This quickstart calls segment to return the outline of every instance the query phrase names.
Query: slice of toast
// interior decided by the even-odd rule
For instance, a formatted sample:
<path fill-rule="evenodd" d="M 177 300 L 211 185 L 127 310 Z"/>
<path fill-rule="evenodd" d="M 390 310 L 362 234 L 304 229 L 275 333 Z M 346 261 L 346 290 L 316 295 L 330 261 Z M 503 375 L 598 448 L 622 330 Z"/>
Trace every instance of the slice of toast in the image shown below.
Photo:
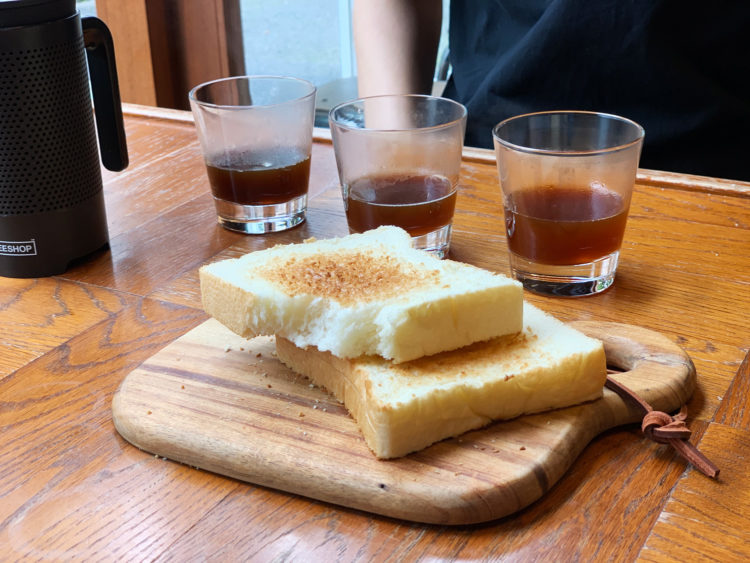
<path fill-rule="evenodd" d="M 412 248 L 409 234 L 397 227 L 381 227 L 375 230 L 340 238 L 276 247 L 204 266 L 199 270 L 204 310 L 240 336 L 279 335 L 302 347 L 313 346 L 343 358 L 375 355 L 402 362 L 520 331 L 522 327 L 522 285 L 515 280 L 469 265 L 448 260 L 440 260 L 426 252 Z"/>
<path fill-rule="evenodd" d="M 285 339 L 277 337 L 276 346 L 279 359 L 292 369 L 325 388 L 344 404 L 358 424 L 369 447 L 378 458 L 394 458 L 422 449 L 434 442 L 485 426 L 490 422 L 572 405 L 601 397 L 606 375 L 606 361 L 602 343 L 577 331 L 529 304 L 524 304 L 524 329 L 522 333 L 471 345 L 461 349 L 396 365 L 375 356 L 346 360 L 312 348 L 302 349 Z"/>

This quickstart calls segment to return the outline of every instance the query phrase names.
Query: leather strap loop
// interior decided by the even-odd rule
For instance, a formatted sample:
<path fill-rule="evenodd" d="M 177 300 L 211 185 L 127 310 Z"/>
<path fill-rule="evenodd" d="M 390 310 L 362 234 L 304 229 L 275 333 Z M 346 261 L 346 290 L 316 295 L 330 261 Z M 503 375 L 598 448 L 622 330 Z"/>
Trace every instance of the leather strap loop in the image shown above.
<path fill-rule="evenodd" d="M 605 386 L 616 393 L 625 401 L 634 405 L 643 412 L 642 429 L 646 437 L 658 443 L 669 444 L 685 459 L 703 473 L 712 478 L 717 478 L 720 470 L 693 445 L 688 440 L 691 434 L 685 422 L 687 415 L 687 410 L 684 405 L 678 414 L 673 417 L 666 413 L 659 411 L 654 411 L 652 407 L 626 386 L 608 376 Z"/>
<path fill-rule="evenodd" d="M 678 418 L 679 415 L 673 417 L 666 413 L 659 411 L 651 411 L 644 416 L 641 427 L 643 432 L 650 439 L 659 443 L 669 443 L 669 439 L 690 439 L 691 432 L 685 423 L 683 419 Z M 684 406 L 680 411 L 686 413 L 686 409 Z"/>

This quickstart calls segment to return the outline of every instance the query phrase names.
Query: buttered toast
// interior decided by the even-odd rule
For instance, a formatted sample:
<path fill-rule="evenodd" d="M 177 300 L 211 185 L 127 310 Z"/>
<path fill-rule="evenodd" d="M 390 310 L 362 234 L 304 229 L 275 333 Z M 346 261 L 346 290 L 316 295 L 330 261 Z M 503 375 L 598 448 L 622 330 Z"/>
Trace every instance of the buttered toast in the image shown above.
<path fill-rule="evenodd" d="M 413 249 L 408 232 L 396 227 L 382 227 L 368 232 L 339 238 L 276 247 L 204 266 L 199 271 L 204 310 L 240 336 L 277 335 L 302 348 L 312 346 L 342 358 L 376 355 L 400 363 L 504 335 L 520 333 L 523 323 L 522 287 L 518 281 L 476 267 L 448 260 L 440 260 L 423 251 Z"/>
<path fill-rule="evenodd" d="M 303 349 L 283 338 L 276 337 L 277 355 L 287 366 L 325 388 L 343 402 L 359 426 L 369 447 L 378 458 L 399 457 L 426 447 L 434 442 L 485 426 L 492 421 L 569 406 L 601 397 L 606 375 L 606 361 L 602 343 L 584 335 L 531 305 L 524 304 L 524 327 L 521 333 L 471 345 L 461 349 L 396 365 L 377 357 L 342 359 L 313 348 Z"/>

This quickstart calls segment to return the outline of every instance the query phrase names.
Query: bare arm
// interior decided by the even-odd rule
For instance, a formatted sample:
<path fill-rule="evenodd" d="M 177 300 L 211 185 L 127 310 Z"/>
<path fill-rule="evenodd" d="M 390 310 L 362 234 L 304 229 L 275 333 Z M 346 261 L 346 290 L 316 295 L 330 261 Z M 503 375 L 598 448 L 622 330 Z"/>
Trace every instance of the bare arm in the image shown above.
<path fill-rule="evenodd" d="M 429 94 L 431 90 L 441 26 L 442 12 L 442 0 L 355 0 L 353 15 L 353 26 L 358 73 L 358 87 L 360 97 L 380 94 L 413 93 Z"/>

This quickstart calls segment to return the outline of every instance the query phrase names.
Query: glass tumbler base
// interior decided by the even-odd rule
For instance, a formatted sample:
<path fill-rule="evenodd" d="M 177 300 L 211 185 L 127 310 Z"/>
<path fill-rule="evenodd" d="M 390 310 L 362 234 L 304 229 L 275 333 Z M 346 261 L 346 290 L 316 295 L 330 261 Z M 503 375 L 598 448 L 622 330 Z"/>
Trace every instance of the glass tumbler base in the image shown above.
<path fill-rule="evenodd" d="M 597 294 L 609 288 L 614 281 L 619 256 L 619 252 L 614 252 L 597 260 L 585 264 L 567 265 L 555 265 L 539 264 L 509 252 L 512 275 L 523 284 L 525 289 L 543 295 L 562 297 L 580 297 Z"/>
<path fill-rule="evenodd" d="M 412 237 L 412 243 L 415 248 L 429 252 L 442 260 L 448 255 L 450 244 L 452 225 L 448 224 L 436 230 L 421 236 Z"/>
<path fill-rule="evenodd" d="M 249 234 L 263 234 L 287 230 L 296 226 L 306 220 L 307 195 L 303 195 L 284 203 L 265 205 L 245 205 L 214 198 L 219 224 L 229 230 Z"/>

